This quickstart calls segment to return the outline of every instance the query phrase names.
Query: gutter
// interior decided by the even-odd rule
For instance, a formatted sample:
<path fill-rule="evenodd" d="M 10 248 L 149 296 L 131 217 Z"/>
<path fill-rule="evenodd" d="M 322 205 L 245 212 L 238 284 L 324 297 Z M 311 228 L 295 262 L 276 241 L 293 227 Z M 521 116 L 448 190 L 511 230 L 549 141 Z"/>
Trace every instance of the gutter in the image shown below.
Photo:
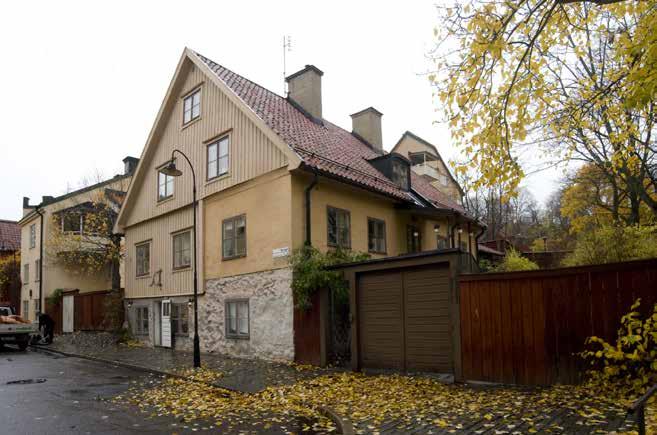
<path fill-rule="evenodd" d="M 318 176 L 316 172 L 313 172 L 314 176 L 312 181 L 305 189 L 305 213 L 306 227 L 305 246 L 312 246 L 311 237 L 311 192 L 314 187 L 318 184 Z"/>

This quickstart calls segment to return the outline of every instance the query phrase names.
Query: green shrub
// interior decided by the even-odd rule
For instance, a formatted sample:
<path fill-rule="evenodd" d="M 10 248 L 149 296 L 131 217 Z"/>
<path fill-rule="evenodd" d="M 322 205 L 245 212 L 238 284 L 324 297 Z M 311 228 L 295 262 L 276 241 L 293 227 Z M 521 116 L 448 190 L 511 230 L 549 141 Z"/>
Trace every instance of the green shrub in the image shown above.
<path fill-rule="evenodd" d="M 293 253 L 290 260 L 293 270 L 293 279 L 292 286 L 295 298 L 295 305 L 299 308 L 306 309 L 311 306 L 310 299 L 317 290 L 324 288 L 334 290 L 337 302 L 344 303 L 348 301 L 348 288 L 343 280 L 341 272 L 326 269 L 332 265 L 361 261 L 370 258 L 369 254 L 339 249 L 329 251 L 324 253 L 311 246 L 305 246 Z"/>
<path fill-rule="evenodd" d="M 562 265 L 571 266 L 612 263 L 640 259 L 657 257 L 657 226 L 617 226 L 609 225 L 583 231 L 579 233 L 574 251 L 563 260 Z"/>
<path fill-rule="evenodd" d="M 535 263 L 527 258 L 518 253 L 515 249 L 511 248 L 512 249 L 507 250 L 506 254 L 503 260 L 497 267 L 494 271 L 502 272 L 523 271 L 538 270 L 539 266 Z"/>
<path fill-rule="evenodd" d="M 586 341 L 587 349 L 579 355 L 589 364 L 588 374 L 591 381 L 604 389 L 612 388 L 618 390 L 623 394 L 633 396 L 643 394 L 646 388 L 657 383 L 657 304 L 653 308 L 653 312 L 644 319 L 641 318 L 638 309 L 640 305 L 640 298 L 631 307 L 630 312 L 621 318 L 621 323 L 615 343 L 608 343 L 604 340 L 596 336 L 589 337 Z"/>

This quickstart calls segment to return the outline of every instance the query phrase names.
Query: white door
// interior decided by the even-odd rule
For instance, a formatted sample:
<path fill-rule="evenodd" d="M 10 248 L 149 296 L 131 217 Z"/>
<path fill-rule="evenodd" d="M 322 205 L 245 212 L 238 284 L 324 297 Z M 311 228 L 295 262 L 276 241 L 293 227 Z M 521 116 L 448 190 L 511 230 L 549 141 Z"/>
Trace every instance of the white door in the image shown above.
<path fill-rule="evenodd" d="M 62 331 L 65 333 L 70 333 L 74 332 L 74 295 L 68 295 L 63 297 L 62 306 L 63 313 L 62 314 Z"/>
<path fill-rule="evenodd" d="M 161 306 L 161 346 L 171 348 L 172 346 L 172 339 L 171 316 L 171 300 L 163 300 Z"/>

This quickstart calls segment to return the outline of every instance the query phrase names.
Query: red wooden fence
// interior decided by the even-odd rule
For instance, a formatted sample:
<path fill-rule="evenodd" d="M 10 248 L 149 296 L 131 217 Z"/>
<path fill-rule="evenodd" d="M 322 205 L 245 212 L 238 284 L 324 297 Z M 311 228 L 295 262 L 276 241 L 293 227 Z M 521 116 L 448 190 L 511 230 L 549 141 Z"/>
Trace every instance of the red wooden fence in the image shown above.
<path fill-rule="evenodd" d="M 463 275 L 459 278 L 460 292 L 462 379 L 532 385 L 578 382 L 582 371 L 582 361 L 576 354 L 584 349 L 584 340 L 592 334 L 612 341 L 616 336 L 621 316 L 627 312 L 636 298 L 641 298 L 641 310 L 645 315 L 657 301 L 657 259 L 613 264 L 557 269 L 542 271 Z"/>

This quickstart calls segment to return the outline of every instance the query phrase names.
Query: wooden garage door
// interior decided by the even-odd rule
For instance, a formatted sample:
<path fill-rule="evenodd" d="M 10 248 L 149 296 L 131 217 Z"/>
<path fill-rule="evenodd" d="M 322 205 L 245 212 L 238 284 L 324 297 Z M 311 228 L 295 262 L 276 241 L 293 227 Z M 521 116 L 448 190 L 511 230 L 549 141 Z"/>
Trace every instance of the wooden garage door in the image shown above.
<path fill-rule="evenodd" d="M 452 373 L 452 355 L 449 316 L 449 277 L 447 267 L 429 267 L 367 273 L 360 276 L 357 293 L 359 333 L 359 354 L 362 368 L 380 368 L 413 371 L 429 371 L 445 373 Z"/>

